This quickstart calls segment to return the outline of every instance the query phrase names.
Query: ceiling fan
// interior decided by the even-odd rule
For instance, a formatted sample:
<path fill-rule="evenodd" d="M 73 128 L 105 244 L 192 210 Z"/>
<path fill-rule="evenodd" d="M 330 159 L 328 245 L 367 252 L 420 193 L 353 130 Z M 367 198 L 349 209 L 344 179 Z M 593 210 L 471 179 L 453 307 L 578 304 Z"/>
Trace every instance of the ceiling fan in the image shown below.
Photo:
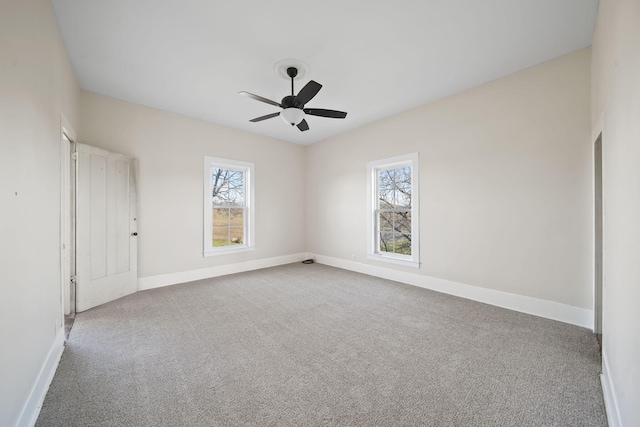
<path fill-rule="evenodd" d="M 317 94 L 322 87 L 322 85 L 312 80 L 307 83 L 300 91 L 297 95 L 294 95 L 294 79 L 298 73 L 297 67 L 287 67 L 287 74 L 291 79 L 291 95 L 285 96 L 280 103 L 271 100 L 254 94 L 242 91 L 238 94 L 284 109 L 282 111 L 255 118 L 250 120 L 252 122 L 257 122 L 272 118 L 279 116 L 288 124 L 292 126 L 297 126 L 300 131 L 307 131 L 309 127 L 305 119 L 305 115 L 310 115 L 323 117 L 344 119 L 348 113 L 334 110 L 310 108 L 304 108 L 306 104 Z"/>

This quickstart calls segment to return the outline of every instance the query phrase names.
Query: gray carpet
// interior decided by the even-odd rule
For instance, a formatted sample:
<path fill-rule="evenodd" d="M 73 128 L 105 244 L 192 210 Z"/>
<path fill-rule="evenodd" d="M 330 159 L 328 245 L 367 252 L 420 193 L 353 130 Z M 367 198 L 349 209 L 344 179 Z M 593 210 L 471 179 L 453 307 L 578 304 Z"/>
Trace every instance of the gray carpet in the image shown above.
<path fill-rule="evenodd" d="M 141 292 L 79 314 L 36 426 L 532 426 L 606 426 L 599 374 L 600 362 L 596 340 L 589 330 L 372 277 L 320 265 L 294 264 Z"/>

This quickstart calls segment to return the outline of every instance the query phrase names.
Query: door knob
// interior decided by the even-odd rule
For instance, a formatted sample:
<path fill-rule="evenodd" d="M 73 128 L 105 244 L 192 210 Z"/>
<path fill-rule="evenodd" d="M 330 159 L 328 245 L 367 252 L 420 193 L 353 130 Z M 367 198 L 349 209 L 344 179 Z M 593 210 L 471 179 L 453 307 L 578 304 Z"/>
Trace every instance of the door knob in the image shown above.
<path fill-rule="evenodd" d="M 132 236 L 136 236 L 139 234 L 136 232 L 132 232 L 131 234 Z"/>

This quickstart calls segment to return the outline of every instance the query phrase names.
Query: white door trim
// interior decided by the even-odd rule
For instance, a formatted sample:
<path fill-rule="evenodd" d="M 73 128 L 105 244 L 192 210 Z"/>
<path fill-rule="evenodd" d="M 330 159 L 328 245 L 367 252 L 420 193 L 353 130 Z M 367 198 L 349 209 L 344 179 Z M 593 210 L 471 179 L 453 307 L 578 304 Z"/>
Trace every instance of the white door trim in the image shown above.
<path fill-rule="evenodd" d="M 63 314 L 60 325 L 64 325 L 64 314 L 70 314 L 74 309 L 74 305 L 71 299 L 73 294 L 70 289 L 71 277 L 71 246 L 73 243 L 70 238 L 72 225 L 71 216 L 71 145 L 77 141 L 76 133 L 70 123 L 65 116 L 61 113 L 60 136 L 61 145 L 60 170 L 60 183 L 61 187 L 60 206 L 60 295 L 61 310 Z"/>
<path fill-rule="evenodd" d="M 604 222 L 604 214 L 605 188 L 604 184 L 605 178 L 605 170 L 604 133 L 604 124 L 605 120 L 604 113 L 602 113 L 591 132 L 591 150 L 593 169 L 593 201 L 592 206 L 595 206 L 596 201 L 595 174 L 595 145 L 598 138 L 601 138 L 600 166 L 601 168 L 601 188 L 602 216 L 601 220 L 602 224 L 602 237 L 601 235 L 602 245 L 601 265 L 602 273 L 602 290 L 604 293 L 604 267 L 606 255 L 604 249 L 604 239 L 605 235 Z M 598 252 L 595 232 L 597 224 L 596 225 L 595 208 L 592 212 L 593 217 L 592 221 L 593 239 L 593 258 L 594 263 L 593 268 L 593 285 L 592 289 L 593 295 L 593 310 L 594 318 L 593 331 L 597 334 L 602 334 L 602 330 L 598 330 L 598 328 L 603 329 L 605 319 L 601 318 L 599 322 L 599 316 L 603 317 L 602 313 L 597 313 L 598 291 L 597 267 L 595 262 Z"/>

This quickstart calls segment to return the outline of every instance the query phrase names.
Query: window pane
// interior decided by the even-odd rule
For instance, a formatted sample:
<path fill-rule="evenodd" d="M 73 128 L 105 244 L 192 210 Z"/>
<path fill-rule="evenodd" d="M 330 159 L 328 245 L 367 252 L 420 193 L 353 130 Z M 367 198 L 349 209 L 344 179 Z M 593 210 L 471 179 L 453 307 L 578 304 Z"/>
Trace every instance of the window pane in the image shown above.
<path fill-rule="evenodd" d="M 212 168 L 211 173 L 211 179 L 212 199 L 213 205 L 219 204 L 226 204 L 224 196 L 228 191 L 228 185 L 226 185 L 225 176 L 225 170 L 217 168 Z"/>
<path fill-rule="evenodd" d="M 213 227 L 229 227 L 229 208 L 212 208 L 212 223 Z"/>
<path fill-rule="evenodd" d="M 395 203 L 395 207 L 402 208 L 411 207 L 411 166 L 404 167 L 395 169 L 394 193 Z"/>
<path fill-rule="evenodd" d="M 379 234 L 379 246 L 380 244 L 379 251 L 382 252 L 386 252 L 393 253 L 394 243 L 394 232 L 385 232 L 381 231 Z"/>
<path fill-rule="evenodd" d="M 394 179 L 395 171 L 392 169 L 388 169 L 384 170 L 378 170 L 378 193 L 379 205 L 381 209 L 388 209 L 393 207 L 394 203 Z"/>
<path fill-rule="evenodd" d="M 388 212 L 379 212 L 378 219 L 379 223 L 378 227 L 380 232 L 389 232 L 393 231 L 393 221 L 394 217 L 393 212 Z"/>
<path fill-rule="evenodd" d="M 214 227 L 212 230 L 212 246 L 215 247 L 224 246 L 228 246 L 230 242 L 229 233 L 229 227 L 219 228 Z"/>
<path fill-rule="evenodd" d="M 228 211 L 230 211 L 230 218 L 229 225 L 232 227 L 244 227 L 244 219 L 245 209 L 243 208 L 232 208 Z"/>
<path fill-rule="evenodd" d="M 378 171 L 378 195 L 379 205 L 381 209 L 403 208 L 407 208 L 411 207 L 412 192 L 411 179 L 411 166 L 389 169 L 383 169 Z"/>
<path fill-rule="evenodd" d="M 231 227 L 230 230 L 230 244 L 233 245 L 240 245 L 244 244 L 244 227 Z"/>
<path fill-rule="evenodd" d="M 245 208 L 213 208 L 213 212 L 212 245 L 215 247 L 233 245 L 244 244 L 244 232 Z"/>
<path fill-rule="evenodd" d="M 411 255 L 411 234 L 398 233 L 396 232 L 394 239 L 394 252 L 398 254 Z"/>
<path fill-rule="evenodd" d="M 381 252 L 396 253 L 400 254 L 411 255 L 411 211 L 398 211 L 386 212 L 378 212 L 377 218 L 378 224 L 379 250 Z"/>
<path fill-rule="evenodd" d="M 379 241 L 379 250 L 382 252 L 393 252 L 393 240 L 394 236 L 393 221 L 393 212 L 379 212 L 378 219 Z"/>
<path fill-rule="evenodd" d="M 232 205 L 245 206 L 245 181 L 244 172 L 230 169 L 212 168 L 211 173 L 211 177 L 212 199 L 213 205 Z"/>
<path fill-rule="evenodd" d="M 230 208 L 230 238 L 231 244 L 244 244 L 244 232 L 245 208 Z"/>
<path fill-rule="evenodd" d="M 411 211 L 398 211 L 393 213 L 393 226 L 395 231 L 404 234 L 411 234 Z"/>
<path fill-rule="evenodd" d="M 229 204 L 234 205 L 241 206 L 245 205 L 245 175 L 243 171 L 239 171 L 231 170 L 229 173 L 229 192 L 228 196 Z"/>

